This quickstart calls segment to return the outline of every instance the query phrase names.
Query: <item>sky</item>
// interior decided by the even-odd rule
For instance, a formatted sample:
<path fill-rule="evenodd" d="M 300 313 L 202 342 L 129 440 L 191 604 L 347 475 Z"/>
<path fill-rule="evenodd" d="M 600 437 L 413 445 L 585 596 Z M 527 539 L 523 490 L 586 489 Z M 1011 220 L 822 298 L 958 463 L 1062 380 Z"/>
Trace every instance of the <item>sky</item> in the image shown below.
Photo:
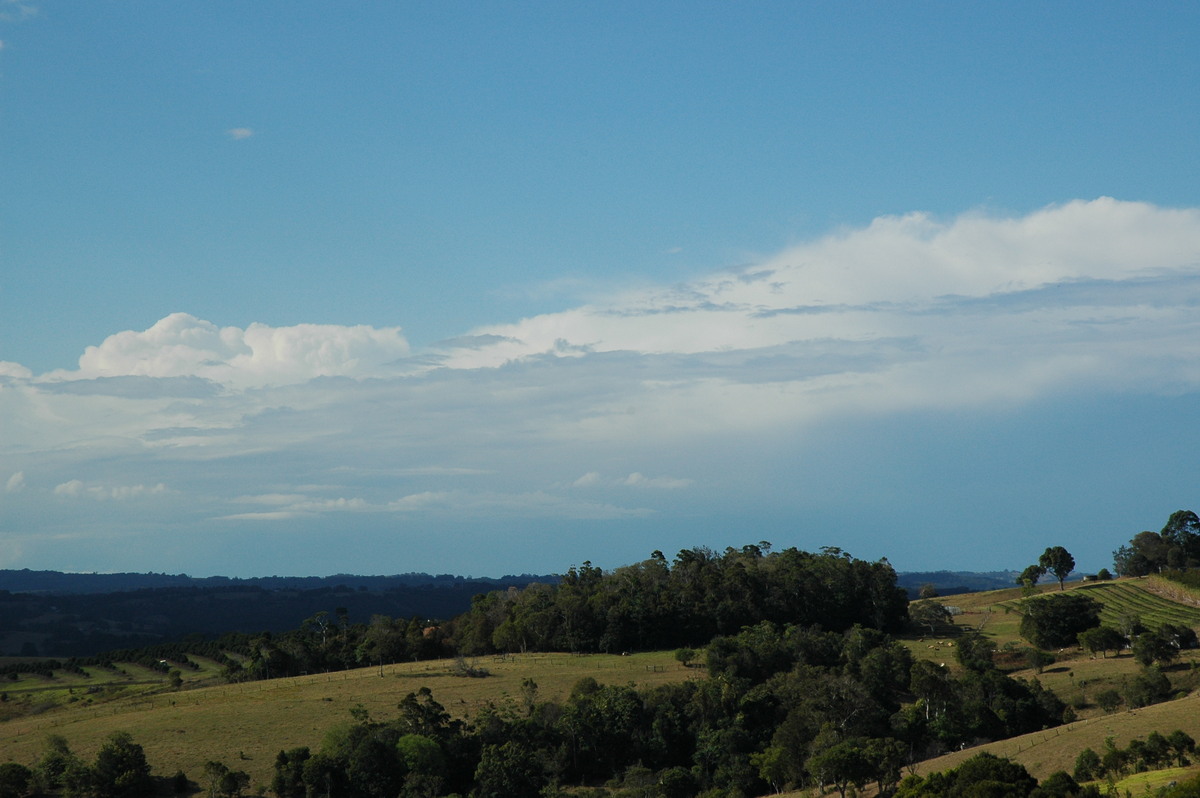
<path fill-rule="evenodd" d="M 480 576 L 561 572 L 586 560 L 607 569 L 696 546 L 833 547 L 904 570 L 1020 570 L 1052 544 L 1068 547 L 1082 571 L 1111 567 L 1111 550 L 1180 509 L 1200 509 L 1200 91 L 1200 5 L 1182 2 L 469 2 L 321 3 L 304 0 L 181 4 L 142 0 L 0 0 L 0 568 L 241 575 L 432 572 Z"/>

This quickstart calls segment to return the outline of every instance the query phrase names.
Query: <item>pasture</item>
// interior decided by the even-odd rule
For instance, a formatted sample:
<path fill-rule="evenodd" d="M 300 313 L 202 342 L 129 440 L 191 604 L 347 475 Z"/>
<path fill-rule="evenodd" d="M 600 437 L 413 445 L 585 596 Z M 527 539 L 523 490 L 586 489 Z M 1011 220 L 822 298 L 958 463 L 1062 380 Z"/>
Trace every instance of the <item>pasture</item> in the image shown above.
<path fill-rule="evenodd" d="M 47 734 L 63 735 L 76 753 L 90 761 L 105 738 L 117 731 L 128 731 L 143 748 L 156 776 L 170 776 L 180 769 L 194 781 L 201 779 L 205 762 L 214 759 L 252 776 L 251 791 L 269 784 L 276 754 L 283 749 L 306 745 L 316 750 L 328 729 L 352 721 L 350 710 L 362 706 L 373 720 L 385 721 L 396 717 L 400 700 L 426 686 L 453 717 L 471 719 L 487 706 L 519 703 L 523 679 L 531 678 L 538 684 L 538 700 L 564 700 L 576 682 L 589 675 L 602 683 L 648 687 L 704 677 L 703 669 L 682 667 L 669 651 L 627 655 L 530 654 L 480 658 L 474 664 L 491 672 L 485 679 L 453 676 L 454 661 L 446 660 L 400 664 L 284 679 L 164 691 L 161 675 L 155 690 L 128 691 L 94 703 L 68 702 L 37 715 L 15 718 L 0 725 L 0 748 L 7 759 L 31 766 L 41 757 Z"/>

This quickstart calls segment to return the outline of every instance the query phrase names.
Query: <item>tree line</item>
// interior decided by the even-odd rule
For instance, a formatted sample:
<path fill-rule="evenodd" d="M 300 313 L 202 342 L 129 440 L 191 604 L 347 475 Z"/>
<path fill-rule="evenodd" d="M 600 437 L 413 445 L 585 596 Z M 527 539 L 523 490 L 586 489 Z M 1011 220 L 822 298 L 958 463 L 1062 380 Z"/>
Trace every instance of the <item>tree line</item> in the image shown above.
<path fill-rule="evenodd" d="M 590 677 L 579 681 L 564 701 L 543 701 L 533 680 L 526 679 L 519 694 L 490 705 L 468 722 L 452 718 L 427 687 L 403 697 L 393 720 L 376 721 L 361 707 L 351 710 L 350 719 L 328 731 L 320 745 L 279 752 L 270 789 L 280 798 L 407 798 L 448 795 L 503 796 L 589 794 L 588 789 L 606 783 L 609 796 L 745 796 L 792 787 L 820 786 L 841 789 L 870 782 L 885 792 L 896 789 L 906 764 L 960 746 L 1057 725 L 1064 718 L 1065 704 L 1035 681 L 1012 680 L 996 669 L 990 641 L 970 636 L 955 648 L 965 672 L 955 677 L 945 666 L 913 659 L 908 649 L 882 629 L 856 624 L 845 630 L 763 621 L 711 640 L 705 655 L 708 678 L 650 688 L 600 684 Z M 105 794 L 89 770 L 58 745 L 33 770 L 39 783 L 74 798 L 141 798 L 148 793 Z M 201 777 L 212 797 L 236 798 L 247 786 L 237 772 L 213 762 Z"/>

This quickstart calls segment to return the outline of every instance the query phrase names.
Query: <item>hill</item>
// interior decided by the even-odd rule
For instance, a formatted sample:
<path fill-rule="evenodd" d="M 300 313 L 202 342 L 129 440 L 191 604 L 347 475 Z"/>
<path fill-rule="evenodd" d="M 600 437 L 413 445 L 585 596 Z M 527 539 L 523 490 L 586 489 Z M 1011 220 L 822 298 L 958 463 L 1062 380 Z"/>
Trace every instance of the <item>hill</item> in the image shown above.
<path fill-rule="evenodd" d="M 0 591 L 57 595 L 74 594 L 97 594 L 161 588 L 258 588 L 269 590 L 308 591 L 322 589 L 346 589 L 382 592 L 407 587 L 489 590 L 506 588 L 511 585 L 523 586 L 532 582 L 557 582 L 557 575 L 508 575 L 498 578 L 463 576 L 414 572 L 384 576 L 340 574 L 322 577 L 273 576 L 243 578 L 219 576 L 193 577 L 186 574 L 144 573 L 68 573 L 48 570 L 0 569 Z"/>
<path fill-rule="evenodd" d="M 397 704 L 407 694 L 427 687 L 454 718 L 474 719 L 489 705 L 514 706 L 522 695 L 522 680 L 534 679 L 539 700 L 563 701 L 577 681 L 588 676 L 607 683 L 645 687 L 696 679 L 702 671 L 682 667 L 668 652 L 627 655 L 534 654 L 484 658 L 473 663 L 492 674 L 486 678 L 456 678 L 454 660 L 422 662 L 243 684 L 215 684 L 208 673 L 187 674 L 186 685 L 209 685 L 171 692 L 163 675 L 132 669 L 133 681 L 144 681 L 151 691 L 91 694 L 100 700 L 86 704 L 88 684 L 106 681 L 108 674 L 91 674 L 53 688 L 74 690 L 82 699 L 56 711 L 0 723 L 0 758 L 31 765 L 42 755 L 47 734 L 63 735 L 85 760 L 90 760 L 106 737 L 117 731 L 131 731 L 158 775 L 168 776 L 181 769 L 194 780 L 201 780 L 205 763 L 213 759 L 250 774 L 254 785 L 269 785 L 275 757 L 280 750 L 303 746 L 318 747 L 329 729 L 352 722 L 351 709 L 364 708 L 373 720 L 388 720 L 398 716 Z"/>
<path fill-rule="evenodd" d="M 615 571 L 573 570 L 556 586 L 494 592 L 473 602 L 471 611 L 435 629 L 409 623 L 402 628 L 410 641 L 437 638 L 442 651 L 482 651 L 473 659 L 390 662 L 381 646 L 402 629 L 386 622 L 346 623 L 350 600 L 370 590 L 327 591 L 342 611 L 288 634 L 228 638 L 233 647 L 175 655 L 162 646 L 164 661 L 67 663 L 53 672 L 7 670 L 0 707 L 0 751 L 27 765 L 40 758 L 46 733 L 62 734 L 86 761 L 114 731 L 131 731 L 161 776 L 181 769 L 197 781 L 205 763 L 215 760 L 252 775 L 255 790 L 267 785 L 280 749 L 320 747 L 341 779 L 362 770 L 355 758 L 369 749 L 384 752 L 371 766 L 391 767 L 399 737 L 420 733 L 454 765 L 441 773 L 460 794 L 470 791 L 487 763 L 525 762 L 534 781 L 597 785 L 609 780 L 619 796 L 669 774 L 696 790 L 761 790 L 813 778 L 813 754 L 848 744 L 884 757 L 962 749 L 914 767 L 920 773 L 953 766 L 982 749 L 1015 756 L 1037 777 L 1071 767 L 1080 750 L 1179 728 L 1200 738 L 1194 697 L 1147 707 L 1128 690 L 1144 673 L 1131 655 L 1089 655 L 1072 646 L 1035 659 L 1017 632 L 1026 597 L 1016 588 L 931 599 L 953 609 L 952 623 L 904 633 L 903 614 L 846 615 L 847 608 L 871 607 L 846 587 L 867 574 L 871 598 L 891 601 L 887 566 L 856 561 L 841 553 L 768 552 L 747 548 L 682 552 L 672 564 L 661 557 Z M 708 668 L 686 668 L 666 651 L 629 654 L 490 653 L 505 645 L 538 647 L 541 632 L 508 633 L 505 625 L 573 622 L 576 643 L 600 646 L 638 628 L 663 629 L 658 608 L 684 601 L 675 622 L 711 605 L 730 619 L 699 657 Z M 1200 609 L 1176 602 L 1155 578 L 1069 585 L 1069 592 L 1095 597 L 1106 619 L 1124 619 L 1134 612 L 1151 628 L 1165 623 L 1200 625 Z M 1180 696 L 1200 686 L 1197 651 L 1182 651 L 1159 679 Z M 377 661 L 376 667 L 316 674 L 303 652 L 322 650 L 347 664 Z M 996 653 L 982 665 L 955 656 L 977 632 Z M 779 610 L 785 600 L 802 618 L 736 624 L 737 614 Z M 445 707 L 447 720 L 424 726 Z M 452 727 L 451 718 L 467 720 L 471 727 Z M 507 766 L 491 774 L 515 777 Z M 224 678 L 263 680 L 226 684 Z M 1036 591 L 1058 594 L 1057 584 Z"/>
<path fill-rule="evenodd" d="M 951 571 L 928 571 L 926 572 L 897 572 L 897 584 L 906 590 L 911 598 L 916 598 L 920 589 L 926 585 L 932 585 L 939 595 L 945 596 L 970 592 L 987 591 L 1002 589 L 1013 586 L 1018 573 L 1014 571 L 975 572 Z"/>
<path fill-rule="evenodd" d="M 294 628 L 317 613 L 344 609 L 351 620 L 365 622 L 377 614 L 400 618 L 449 619 L 467 611 L 475 594 L 525 585 L 535 581 L 556 581 L 557 577 L 505 577 L 496 581 L 433 576 L 423 584 L 415 574 L 402 577 L 331 577 L 319 579 L 195 580 L 192 586 L 160 587 L 97 593 L 90 591 L 98 586 L 123 582 L 92 581 L 93 577 L 121 576 L 7 571 L 22 576 L 3 584 L 40 587 L 38 593 L 0 591 L 0 656 L 90 657 L 109 650 L 142 647 L 198 635 L 211 637 L 230 632 L 279 632 Z"/>

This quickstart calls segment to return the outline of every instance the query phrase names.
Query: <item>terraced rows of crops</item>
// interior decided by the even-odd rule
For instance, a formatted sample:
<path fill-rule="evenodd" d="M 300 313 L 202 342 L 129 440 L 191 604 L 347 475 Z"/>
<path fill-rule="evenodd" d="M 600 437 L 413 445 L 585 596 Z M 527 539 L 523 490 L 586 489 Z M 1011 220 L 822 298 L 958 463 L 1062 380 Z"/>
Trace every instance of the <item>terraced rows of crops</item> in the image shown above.
<path fill-rule="evenodd" d="M 1078 586 L 1074 589 L 1102 603 L 1101 622 L 1107 626 L 1118 628 L 1121 615 L 1136 614 L 1144 626 L 1154 630 L 1167 623 L 1200 628 L 1200 608 L 1194 608 L 1179 604 L 1150 592 L 1137 582 L 1121 581 Z M 1012 599 L 996 605 L 1006 611 L 1020 613 L 1023 599 Z"/>
<path fill-rule="evenodd" d="M 1104 625 L 1116 627 L 1121 615 L 1136 614 L 1145 626 L 1154 630 L 1166 623 L 1195 627 L 1200 626 L 1200 608 L 1192 608 L 1168 600 L 1146 590 L 1136 582 L 1112 582 L 1084 586 L 1076 589 L 1102 603 L 1101 620 Z"/>

